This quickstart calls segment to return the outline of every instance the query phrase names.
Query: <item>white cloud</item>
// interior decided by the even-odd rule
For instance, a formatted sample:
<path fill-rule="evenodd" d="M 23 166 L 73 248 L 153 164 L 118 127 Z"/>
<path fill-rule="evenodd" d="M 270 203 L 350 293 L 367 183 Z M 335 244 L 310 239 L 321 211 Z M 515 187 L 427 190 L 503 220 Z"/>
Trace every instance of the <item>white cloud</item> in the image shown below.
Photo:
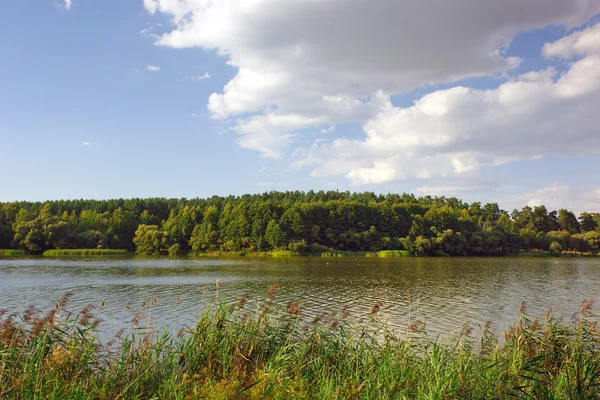
<path fill-rule="evenodd" d="M 155 39 L 159 39 L 159 36 L 153 32 L 153 27 L 149 27 L 141 30 L 140 33 L 143 36 L 147 36 L 151 37 Z"/>
<path fill-rule="evenodd" d="M 592 212 L 600 212 L 600 188 L 589 188 L 565 185 L 560 183 L 553 183 L 546 187 L 530 192 L 514 196 L 506 196 L 500 199 L 500 205 L 509 211 L 509 212 L 515 208 L 520 209 L 525 205 L 532 207 L 543 205 L 550 211 L 562 208 L 569 208 L 578 215 L 583 211 Z"/>
<path fill-rule="evenodd" d="M 332 125 L 330 126 L 325 128 L 325 127 L 320 130 L 321 133 L 325 134 L 330 133 L 336 130 L 336 125 Z"/>
<path fill-rule="evenodd" d="M 198 81 L 203 80 L 210 79 L 211 75 L 207 72 L 204 73 L 204 74 L 196 76 L 192 76 L 190 79 L 193 81 Z"/>
<path fill-rule="evenodd" d="M 574 155 L 600 152 L 600 136 L 598 132 L 598 111 L 600 107 L 600 41 L 595 39 L 600 32 L 600 24 L 572 34 L 578 40 L 571 40 L 570 36 L 545 47 L 546 54 L 569 56 L 576 54 L 582 56 L 571 63 L 566 71 L 557 77 L 554 69 L 530 72 L 500 85 L 497 89 L 483 90 L 459 87 L 436 91 L 420 98 L 412 107 L 402 108 L 393 106 L 388 100 L 377 115 L 364 125 L 365 140 L 338 139 L 330 143 L 314 145 L 295 162 L 296 166 L 314 165 L 313 175 L 331 175 L 344 174 L 355 184 L 379 183 L 416 178 L 448 177 L 476 172 L 483 166 L 495 166 L 525 159 L 536 159 L 548 154 L 561 154 Z"/>
<path fill-rule="evenodd" d="M 259 170 L 258 172 L 261 173 L 267 170 L 268 169 L 264 166 L 262 166 Z"/>
<path fill-rule="evenodd" d="M 72 4 L 72 0 L 64 0 L 64 7 L 68 10 L 70 9 Z"/>
<path fill-rule="evenodd" d="M 294 140 L 294 134 L 305 128 L 316 128 L 354 121 L 362 122 L 374 118 L 380 109 L 375 93 L 397 93 L 434 82 L 448 82 L 469 76 L 482 76 L 513 69 L 519 60 L 503 57 L 503 50 L 517 32 L 555 24 L 575 27 L 600 12 L 600 3 L 595 0 L 566 1 L 562 0 L 496 1 L 464 0 L 454 1 L 440 0 L 418 1 L 379 0 L 354 2 L 350 8 L 346 0 L 144 0 L 144 7 L 151 13 L 161 12 L 170 15 L 176 27 L 160 37 L 156 44 L 177 48 L 196 47 L 218 51 L 238 72 L 221 92 L 210 95 L 208 108 L 215 118 L 226 118 L 240 114 L 253 113 L 257 115 L 242 119 L 236 129 L 243 136 L 238 142 L 244 147 L 260 151 L 264 157 L 280 157 Z M 467 169 L 475 166 L 459 160 Z M 364 170 L 363 176 L 372 176 Z"/>
<path fill-rule="evenodd" d="M 92 144 L 89 142 L 85 141 L 81 143 L 83 144 L 82 145 L 86 146 L 90 146 Z"/>
<path fill-rule="evenodd" d="M 471 185 L 465 184 L 467 185 L 426 185 L 418 187 L 413 190 L 414 194 L 421 196 L 431 195 L 432 196 L 457 196 L 462 195 L 466 193 L 473 192 L 477 192 L 489 189 L 487 186 Z"/>
<path fill-rule="evenodd" d="M 161 67 L 152 65 L 149 65 L 145 68 L 149 71 L 152 72 L 157 72 L 161 70 Z"/>

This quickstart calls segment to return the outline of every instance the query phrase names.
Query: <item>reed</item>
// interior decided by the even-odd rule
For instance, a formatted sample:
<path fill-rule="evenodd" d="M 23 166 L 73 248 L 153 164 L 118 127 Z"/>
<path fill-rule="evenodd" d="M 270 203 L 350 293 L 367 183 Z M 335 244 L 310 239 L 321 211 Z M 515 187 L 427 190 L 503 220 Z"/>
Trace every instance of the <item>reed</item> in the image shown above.
<path fill-rule="evenodd" d="M 329 252 L 325 252 L 321 253 L 321 257 L 344 257 L 346 256 L 345 252 L 339 251 L 333 251 Z"/>
<path fill-rule="evenodd" d="M 21 256 L 28 255 L 28 252 L 23 250 L 5 249 L 0 249 L 0 257 L 9 256 Z"/>
<path fill-rule="evenodd" d="M 267 256 L 278 257 L 290 257 L 299 256 L 299 253 L 293 251 L 287 250 L 274 250 L 276 251 L 267 252 L 266 254 Z"/>
<path fill-rule="evenodd" d="M 378 258 L 379 257 L 385 258 L 394 257 L 410 257 L 411 255 L 409 251 L 403 250 L 384 250 L 376 253 Z"/>
<path fill-rule="evenodd" d="M 57 256 L 98 256 L 121 255 L 128 255 L 128 250 L 112 249 L 62 249 L 60 250 L 48 250 L 43 253 L 44 256 L 54 257 Z"/>
<path fill-rule="evenodd" d="M 362 317 L 363 323 L 350 323 L 346 309 L 308 319 L 303 316 L 301 303 L 280 304 L 276 297 L 278 286 L 272 286 L 265 299 L 253 303 L 244 295 L 233 305 L 219 302 L 217 291 L 214 305 L 201 314 L 195 326 L 176 332 L 155 329 L 141 322 L 155 300 L 145 303 L 129 324 L 105 344 L 98 339 L 98 321 L 91 305 L 78 312 L 69 312 L 67 294 L 45 313 L 31 307 L 19 315 L 0 310 L 0 399 L 36 398 L 51 399 L 77 398 L 96 399 L 116 398 L 173 399 L 194 398 L 301 399 L 484 398 L 488 399 L 521 398 L 598 398 L 600 394 L 600 340 L 590 302 L 584 302 L 573 324 L 548 315 L 542 323 L 529 319 L 524 306 L 518 320 L 502 335 L 494 335 L 487 323 L 480 338 L 471 338 L 472 330 L 466 329 L 453 341 L 444 342 L 427 338 L 421 321 L 415 320 L 399 335 L 386 329 L 386 325 L 378 319 L 379 302 Z"/>

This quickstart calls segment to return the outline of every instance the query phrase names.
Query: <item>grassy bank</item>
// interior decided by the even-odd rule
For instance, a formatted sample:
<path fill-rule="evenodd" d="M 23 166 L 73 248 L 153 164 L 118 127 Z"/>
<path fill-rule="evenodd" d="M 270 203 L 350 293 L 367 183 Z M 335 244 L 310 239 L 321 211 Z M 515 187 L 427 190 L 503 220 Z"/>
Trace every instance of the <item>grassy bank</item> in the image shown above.
<path fill-rule="evenodd" d="M 52 399 L 75 398 L 98 399 L 115 398 L 168 399 L 200 398 L 279 399 L 299 398 L 312 399 L 470 398 L 502 399 L 511 397 L 530 398 L 597 398 L 600 394 L 600 341 L 589 303 L 584 303 L 575 323 L 548 318 L 541 323 L 528 319 L 523 308 L 520 319 L 501 336 L 490 333 L 486 326 L 481 338 L 470 338 L 468 328 L 456 340 L 444 343 L 428 338 L 423 331 L 423 323 L 415 320 L 401 335 L 388 332 L 377 316 L 381 302 L 365 313 L 362 324 L 352 325 L 346 322 L 348 315 L 346 310 L 309 319 L 303 319 L 301 302 L 279 307 L 275 297 L 277 287 L 272 287 L 266 299 L 255 303 L 243 296 L 235 306 L 218 303 L 199 317 L 197 324 L 178 333 L 155 330 L 141 322 L 150 313 L 148 304 L 133 317 L 131 325 L 105 344 L 97 339 L 98 321 L 94 319 L 93 307 L 89 306 L 77 313 L 68 312 L 68 296 L 63 297 L 52 309 L 43 313 L 31 308 L 20 315 L 8 315 L 5 311 L 0 318 L 0 399 L 29 398 Z"/>
<path fill-rule="evenodd" d="M 24 250 L 4 249 L 0 249 L 0 257 L 9 256 L 21 256 L 28 255 L 28 252 L 24 251 Z"/>
<path fill-rule="evenodd" d="M 44 256 L 98 256 L 121 255 L 128 255 L 128 250 L 110 249 L 63 249 L 61 250 L 48 250 L 43 253 Z"/>

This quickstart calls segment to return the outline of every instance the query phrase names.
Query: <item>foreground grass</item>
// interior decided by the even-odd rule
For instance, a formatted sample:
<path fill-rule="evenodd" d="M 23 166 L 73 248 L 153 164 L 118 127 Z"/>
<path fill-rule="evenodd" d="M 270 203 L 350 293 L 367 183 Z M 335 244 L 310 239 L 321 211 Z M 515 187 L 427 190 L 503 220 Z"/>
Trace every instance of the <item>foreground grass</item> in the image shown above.
<path fill-rule="evenodd" d="M 110 249 L 63 249 L 61 250 L 48 250 L 43 253 L 44 256 L 96 256 L 119 255 L 128 255 L 128 250 Z"/>
<path fill-rule="evenodd" d="M 0 249 L 0 257 L 7 256 L 21 256 L 28 255 L 28 252 L 24 251 L 24 250 L 4 249 Z"/>
<path fill-rule="evenodd" d="M 19 315 L 3 313 L 0 319 L 0 399 L 57 399 L 184 399 L 188 398 L 291 399 L 337 399 L 356 398 L 373 399 L 412 398 L 435 399 L 473 398 L 502 399 L 510 397 L 587 399 L 600 397 L 600 342 L 589 304 L 584 302 L 575 323 L 568 323 L 548 317 L 542 324 L 528 319 L 523 310 L 521 317 L 501 338 L 490 333 L 486 327 L 480 340 L 468 339 L 469 329 L 462 336 L 444 344 L 427 338 L 421 322 L 416 321 L 400 336 L 387 331 L 376 315 L 382 304 L 376 304 L 361 324 L 353 326 L 346 322 L 347 311 L 317 317 L 314 321 L 304 321 L 299 302 L 279 308 L 275 299 L 276 287 L 272 287 L 266 301 L 249 303 L 245 296 L 234 306 L 216 302 L 214 306 L 199 317 L 197 324 L 176 334 L 140 326 L 143 310 L 135 315 L 127 331 L 121 331 L 109 343 L 100 343 L 97 334 L 98 321 L 94 319 L 92 305 L 73 315 L 65 308 L 69 296 L 63 297 L 51 310 L 43 314 L 32 308 Z"/>

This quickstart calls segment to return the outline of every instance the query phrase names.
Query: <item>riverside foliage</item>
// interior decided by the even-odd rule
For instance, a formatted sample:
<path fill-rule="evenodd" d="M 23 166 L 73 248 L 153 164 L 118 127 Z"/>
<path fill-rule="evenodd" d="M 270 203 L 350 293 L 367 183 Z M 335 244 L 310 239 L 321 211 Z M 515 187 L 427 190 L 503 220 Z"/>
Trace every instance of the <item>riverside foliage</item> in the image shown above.
<path fill-rule="evenodd" d="M 41 203 L 27 202 L 0 203 L 0 248 L 24 250 L 34 254 L 50 250 L 87 249 L 122 249 L 148 255 L 165 254 L 253 253 L 338 255 L 358 253 L 393 255 L 504 255 L 524 251 L 556 253 L 571 252 L 597 254 L 600 250 L 600 214 L 584 212 L 577 217 L 569 210 L 548 211 L 545 206 L 527 207 L 509 213 L 499 208 L 498 204 L 467 203 L 455 198 L 389 194 L 335 192 L 300 192 L 296 191 L 222 197 L 215 196 L 207 199 L 172 199 L 64 200 Z"/>
<path fill-rule="evenodd" d="M 480 337 L 472 337 L 472 330 L 466 326 L 458 338 L 446 341 L 427 338 L 422 321 L 415 320 L 402 332 L 390 332 L 377 316 L 381 302 L 364 314 L 362 324 L 350 324 L 348 310 L 304 320 L 301 303 L 279 304 L 276 299 L 277 287 L 272 287 L 267 299 L 253 303 L 244 295 L 235 306 L 218 302 L 202 314 L 195 325 L 177 332 L 159 331 L 143 321 L 156 301 L 145 302 L 127 326 L 104 344 L 97 334 L 100 321 L 94 317 L 94 307 L 90 304 L 77 313 L 68 310 L 68 294 L 46 313 L 31 307 L 19 315 L 0 311 L 0 399 L 34 398 L 45 399 L 83 398 L 88 399 L 182 399 L 186 398 L 297 399 L 391 399 L 395 398 L 478 399 L 532 398 L 537 399 L 590 399 L 600 397 L 600 340 L 590 303 L 584 302 L 571 323 L 548 317 L 542 323 L 529 319 L 523 306 L 519 320 L 502 335 L 494 335 L 487 323 Z"/>

